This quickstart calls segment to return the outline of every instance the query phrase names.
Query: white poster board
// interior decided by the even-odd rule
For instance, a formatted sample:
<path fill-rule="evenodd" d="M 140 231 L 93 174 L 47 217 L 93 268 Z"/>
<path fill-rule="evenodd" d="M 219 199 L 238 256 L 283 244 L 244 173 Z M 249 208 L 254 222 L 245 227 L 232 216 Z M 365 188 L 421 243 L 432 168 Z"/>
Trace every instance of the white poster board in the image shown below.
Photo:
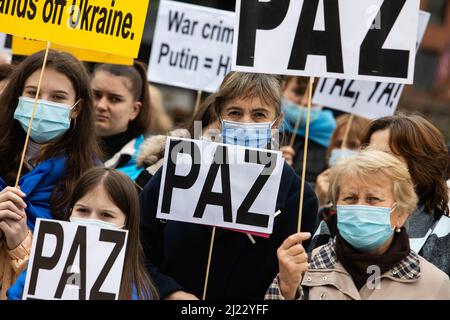
<path fill-rule="evenodd" d="M 323 78 L 319 80 L 313 99 L 313 104 L 324 106 L 349 113 L 353 113 L 357 115 L 371 119 L 393 115 L 396 110 L 404 88 L 404 84 L 374 82 L 368 81 L 357 81 L 345 79 L 331 79 Z M 430 17 L 429 13 L 421 11 L 419 18 L 419 25 L 417 37 L 417 49 L 421 42 L 425 33 Z"/>
<path fill-rule="evenodd" d="M 27 300 L 117 300 L 121 283 L 128 233 L 127 231 L 115 229 L 104 229 L 94 226 L 87 226 L 76 223 L 42 219 L 38 219 L 34 232 L 32 248 L 26 278 L 26 282 L 23 299 Z"/>
<path fill-rule="evenodd" d="M 217 90 L 226 74 L 231 70 L 232 60 L 232 46 L 234 31 L 234 13 L 226 11 L 172 1 L 161 1 L 159 8 L 148 71 L 148 80 L 152 82 L 209 92 L 213 92 Z"/>
<path fill-rule="evenodd" d="M 11 63 L 12 54 L 11 53 L 11 49 L 6 46 L 7 35 L 3 33 L 0 33 L 0 65 L 2 62 L 2 56 L 5 57 L 8 63 Z"/>
<path fill-rule="evenodd" d="M 233 70 L 238 71 L 304 76 L 339 78 L 412 84 L 413 80 L 416 46 L 416 33 L 411 30 L 417 30 L 420 0 L 398 0 L 394 1 L 374 0 L 283 0 L 271 1 L 237 0 L 236 5 L 235 40 L 233 50 Z"/>
<path fill-rule="evenodd" d="M 172 220 L 221 227 L 237 230 L 266 234 L 271 234 L 284 161 L 281 156 L 281 152 L 215 143 L 207 141 L 172 138 L 167 139 L 158 206 L 157 219 Z"/>

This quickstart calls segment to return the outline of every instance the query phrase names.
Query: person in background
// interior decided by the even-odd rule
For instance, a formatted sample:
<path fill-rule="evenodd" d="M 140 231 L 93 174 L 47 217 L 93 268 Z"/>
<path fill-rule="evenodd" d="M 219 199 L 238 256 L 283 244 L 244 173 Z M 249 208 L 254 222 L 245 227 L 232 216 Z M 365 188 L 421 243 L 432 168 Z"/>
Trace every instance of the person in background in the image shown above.
<path fill-rule="evenodd" d="M 282 212 L 274 220 L 273 232 L 269 238 L 255 238 L 255 243 L 251 242 L 245 233 L 219 228 L 216 232 L 208 284 L 207 299 L 262 299 L 268 286 L 278 271 L 276 254 L 276 250 L 285 238 L 297 230 L 300 190 L 300 179 L 289 165 L 284 164 L 275 210 Z M 162 170 L 159 170 L 140 195 L 144 249 L 148 260 L 154 264 L 150 272 L 163 299 L 196 299 L 202 296 L 203 288 L 212 229 L 208 226 L 171 221 L 162 221 L 156 217 Z M 272 138 L 270 129 L 276 129 L 282 121 L 280 106 L 280 89 L 278 79 L 272 75 L 231 72 L 225 77 L 219 90 L 207 99 L 194 116 L 193 120 L 202 120 L 202 139 L 211 140 L 207 130 L 215 128 L 222 133 L 221 141 L 231 144 L 246 143 L 252 147 L 267 148 Z M 307 184 L 305 185 L 302 231 L 313 232 L 317 213 L 317 199 L 311 187 Z M 261 139 L 252 139 L 248 132 L 253 132 L 258 126 Z M 227 130 L 231 124 L 239 130 Z M 241 136 L 232 135 L 238 131 L 242 132 Z"/>
<path fill-rule="evenodd" d="M 331 242 L 314 250 L 310 263 L 303 247 L 299 242 L 307 238 L 309 234 L 300 233 L 287 238 L 278 250 L 279 267 L 280 271 L 267 292 L 265 299 L 337 300 L 424 300 L 450 299 L 450 281 L 447 275 L 411 249 L 407 232 L 404 227 L 407 219 L 416 207 L 417 200 L 412 179 L 405 164 L 395 157 L 384 152 L 373 150 L 367 150 L 339 162 L 330 172 L 330 195 L 338 216 L 337 233 Z"/>
<path fill-rule="evenodd" d="M 280 128 L 284 133 L 283 143 L 286 144 L 281 149 L 286 160 L 294 169 L 297 174 L 301 175 L 302 171 L 306 128 L 308 89 L 309 78 L 289 76 L 283 80 L 281 85 L 282 99 L 282 110 L 285 114 L 285 122 Z M 306 179 L 313 187 L 319 174 L 327 167 L 326 162 L 326 153 L 332 134 L 335 129 L 336 125 L 333 113 L 318 106 L 312 106 L 310 120 L 310 124 L 307 165 Z M 296 136 L 292 148 L 289 144 L 292 135 Z M 298 120 L 300 125 L 295 133 L 293 131 Z"/>
<path fill-rule="evenodd" d="M 449 196 L 449 200 L 448 205 L 450 210 L 450 144 L 447 144 L 447 149 L 449 157 L 449 164 L 447 172 L 447 178 L 446 176 L 447 181 L 448 191 Z"/>
<path fill-rule="evenodd" d="M 127 176 L 113 169 L 102 167 L 97 167 L 89 170 L 81 176 L 75 187 L 69 203 L 70 209 L 65 216 L 64 220 L 86 226 L 95 226 L 110 229 L 123 229 L 128 230 L 128 236 L 121 284 L 119 294 L 119 300 L 151 300 L 158 299 L 158 294 L 146 270 L 139 232 L 140 228 L 139 201 L 137 192 L 133 183 Z M 21 300 L 23 293 L 26 276 L 26 272 L 22 272 L 16 283 L 8 290 L 8 300 Z"/>
<path fill-rule="evenodd" d="M 133 66 L 129 66 L 106 64 L 98 65 L 92 74 L 91 85 L 94 97 L 95 113 L 95 123 L 96 133 L 100 138 L 105 156 L 105 166 L 116 169 L 124 173 L 134 180 L 141 191 L 153 174 L 138 166 L 137 161 L 141 146 L 149 134 L 167 133 L 170 129 L 169 125 L 159 121 L 158 113 L 151 104 L 145 66 L 136 60 Z"/>
<path fill-rule="evenodd" d="M 7 84 L 9 76 L 10 76 L 14 69 L 14 66 L 10 64 L 0 64 L 0 96 Z"/>
<path fill-rule="evenodd" d="M 61 219 L 69 204 L 69 198 L 77 179 L 87 170 L 94 166 L 100 155 L 94 128 L 94 113 L 88 75 L 82 63 L 69 54 L 49 50 L 47 63 L 43 76 L 34 119 L 31 129 L 30 139 L 26 152 L 20 179 L 18 183 L 19 188 L 14 188 L 19 166 L 32 113 L 45 52 L 41 51 L 28 57 L 20 64 L 16 66 L 0 98 L 0 118 L 2 122 L 0 129 L 0 273 L 1 298 L 4 299 L 8 288 L 26 264 L 31 245 L 31 233 L 34 229 L 36 218 Z"/>
<path fill-rule="evenodd" d="M 328 165 L 328 169 L 324 171 L 317 177 L 315 190 L 319 201 L 319 217 L 320 221 L 334 214 L 328 198 L 329 178 L 330 169 L 341 159 L 346 158 L 360 151 L 361 142 L 364 137 L 365 131 L 371 121 L 368 119 L 354 115 L 350 124 L 351 114 L 345 114 L 337 117 L 336 120 L 336 127 L 331 138 L 329 146 L 326 153 L 326 158 Z M 343 147 L 344 137 L 347 141 Z M 345 138 L 346 130 L 348 129 L 347 137 Z M 347 127 L 351 124 L 350 128 Z"/>
<path fill-rule="evenodd" d="M 173 126 L 173 122 L 167 113 L 164 105 L 162 93 L 156 86 L 149 84 L 150 103 L 151 103 L 153 110 L 153 115 L 156 119 L 155 123 L 159 123 L 160 131 L 169 131 Z"/>
<path fill-rule="evenodd" d="M 433 124 L 420 115 L 412 115 L 398 114 L 394 116 L 382 118 L 372 121 L 363 140 L 363 144 L 394 155 L 407 165 L 415 186 L 416 192 L 419 198 L 417 209 L 412 213 L 406 224 L 406 229 L 411 240 L 411 247 L 419 254 L 445 272 L 450 276 L 450 223 L 448 203 L 449 197 L 446 181 L 449 157 L 448 152 L 443 135 Z"/>
<path fill-rule="evenodd" d="M 373 120 L 368 127 L 361 144 L 393 155 L 406 164 L 412 179 L 419 199 L 416 210 L 411 214 L 405 225 L 406 230 L 409 236 L 412 249 L 420 255 L 448 274 L 450 274 L 450 229 L 448 201 L 449 197 L 446 182 L 446 175 L 448 164 L 448 154 L 442 133 L 432 124 L 422 116 L 398 114 L 396 115 Z M 325 228 L 319 228 L 312 240 L 310 250 L 326 243 L 336 235 L 336 223 L 332 224 L 328 222 Z"/>

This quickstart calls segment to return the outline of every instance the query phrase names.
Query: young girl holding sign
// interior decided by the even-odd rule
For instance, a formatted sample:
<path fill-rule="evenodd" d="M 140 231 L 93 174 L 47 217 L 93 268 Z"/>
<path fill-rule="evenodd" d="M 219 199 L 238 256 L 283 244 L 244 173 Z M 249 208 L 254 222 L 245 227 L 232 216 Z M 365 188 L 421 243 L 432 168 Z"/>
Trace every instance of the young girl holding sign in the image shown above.
<path fill-rule="evenodd" d="M 121 285 L 119 293 L 119 299 L 126 300 L 142 300 L 157 299 L 158 295 L 146 270 L 143 260 L 143 253 L 139 233 L 139 199 L 133 182 L 125 175 L 113 169 L 98 167 L 89 170 L 79 179 L 74 189 L 69 205 L 71 209 L 65 217 L 66 220 L 87 226 L 91 225 L 100 227 L 124 229 L 128 230 L 128 237 Z M 8 292 L 8 299 L 21 299 L 25 282 L 26 272 L 24 272 Z"/>
<path fill-rule="evenodd" d="M 6 290 L 23 268 L 31 245 L 29 229 L 34 230 L 35 218 L 62 218 L 62 213 L 68 208 L 70 194 L 77 178 L 94 164 L 99 155 L 93 124 L 93 108 L 89 85 L 89 78 L 82 64 L 71 55 L 50 50 L 43 76 L 36 110 L 21 177 L 18 183 L 19 188 L 7 187 L 14 186 L 19 166 L 39 81 L 40 74 L 44 59 L 44 52 L 37 53 L 27 58 L 14 70 L 4 91 L 0 97 L 0 118 L 2 122 L 0 129 L 0 234 L 4 234 L 0 243 L 0 273 L 1 297 L 5 298 Z"/>
<path fill-rule="evenodd" d="M 300 190 L 300 179 L 289 165 L 284 163 L 276 207 L 282 213 L 274 219 L 273 233 L 267 238 L 256 238 L 256 243 L 252 243 L 246 234 L 224 229 L 217 229 L 215 237 L 206 299 L 262 299 L 268 286 L 278 271 L 276 250 L 286 237 L 296 232 L 298 217 Z M 151 269 L 152 275 L 162 298 L 173 299 L 193 299 L 201 297 L 205 279 L 212 228 L 207 226 L 170 221 L 161 221 L 156 218 L 161 179 L 161 169 L 149 183 L 141 194 L 142 228 L 144 239 L 144 248 L 147 258 L 155 264 Z M 239 126 L 239 132 L 253 132 L 256 127 L 260 134 L 265 134 L 264 139 L 246 139 L 230 136 L 222 137 L 227 144 L 236 141 L 247 141 L 251 147 L 266 148 L 271 140 L 270 129 L 276 129 L 282 121 L 280 106 L 280 90 L 278 78 L 269 75 L 242 73 L 230 73 L 224 80 L 218 92 L 206 100 L 210 104 L 199 109 L 207 116 L 194 118 L 208 118 L 213 123 L 202 123 L 203 130 L 213 128 L 224 129 L 232 123 Z M 306 185 L 304 201 L 302 231 L 314 232 L 317 209 L 317 199 L 312 188 Z M 205 110 L 214 110 L 215 117 Z"/>

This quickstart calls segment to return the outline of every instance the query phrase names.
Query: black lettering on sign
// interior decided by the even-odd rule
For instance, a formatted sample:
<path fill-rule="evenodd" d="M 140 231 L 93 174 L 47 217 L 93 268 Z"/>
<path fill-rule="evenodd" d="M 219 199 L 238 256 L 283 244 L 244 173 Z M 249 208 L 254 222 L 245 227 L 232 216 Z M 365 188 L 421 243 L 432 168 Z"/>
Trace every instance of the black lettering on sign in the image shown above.
<path fill-rule="evenodd" d="M 314 30 L 314 26 L 318 10 L 319 0 L 304 0 L 300 18 L 288 67 L 289 70 L 305 70 L 308 55 L 318 55 L 326 57 L 327 65 L 327 72 L 344 73 L 343 63 L 340 27 L 339 7 L 338 0 L 329 0 L 323 1 L 324 7 L 324 11 L 325 31 L 318 31 Z"/>
<path fill-rule="evenodd" d="M 69 278 L 73 276 L 74 272 L 72 268 L 74 265 L 75 257 L 79 251 L 79 264 L 78 264 L 80 272 L 78 276 L 80 280 L 79 289 L 79 300 L 86 300 L 86 236 L 86 226 L 78 226 L 67 260 L 55 294 L 55 299 L 61 299 L 65 288 L 68 283 Z"/>
<path fill-rule="evenodd" d="M 408 78 L 409 55 L 411 53 L 407 50 L 383 49 L 383 46 L 403 8 L 407 0 L 389 0 L 384 1 L 373 23 L 380 20 L 379 28 L 374 28 L 370 29 L 362 43 L 360 51 L 359 74 L 364 75 L 385 77 Z"/>
<path fill-rule="evenodd" d="M 172 199 L 173 189 L 177 188 L 182 189 L 189 189 L 194 185 L 199 174 L 200 168 L 200 149 L 194 142 L 181 140 L 177 141 L 175 140 L 171 140 L 169 146 L 169 156 L 167 160 L 166 172 L 161 209 L 162 213 L 170 214 L 171 205 Z M 180 176 L 175 174 L 176 164 L 178 156 L 181 153 L 191 156 L 192 164 L 190 172 L 185 176 Z"/>
<path fill-rule="evenodd" d="M 39 270 L 51 270 L 55 268 L 61 256 L 64 240 L 64 234 L 62 226 L 58 222 L 45 221 L 41 221 L 38 234 L 34 236 L 36 236 L 38 240 L 37 240 L 33 263 L 32 268 L 32 272 L 30 278 L 30 282 L 29 286 L 28 295 L 35 295 L 36 287 L 38 278 Z M 54 235 L 56 238 L 56 247 L 54 252 L 52 256 L 48 257 L 43 256 L 43 247 L 46 234 L 47 235 Z"/>
<path fill-rule="evenodd" d="M 320 88 L 320 93 L 323 93 L 325 87 L 328 79 L 327 78 L 323 78 L 322 85 Z"/>
<path fill-rule="evenodd" d="M 371 102 L 371 101 L 375 95 L 375 94 L 378 90 L 381 84 L 381 82 L 376 82 L 375 85 L 374 89 L 368 99 L 367 102 Z"/>
<path fill-rule="evenodd" d="M 400 91 L 400 89 L 404 86 L 401 84 L 396 84 L 397 87 L 394 95 L 392 100 L 389 104 L 389 108 L 392 108 L 394 104 L 395 99 L 397 98 L 398 94 Z"/>
<path fill-rule="evenodd" d="M 391 100 L 396 84 L 392 83 L 390 83 L 386 85 L 385 88 L 379 97 L 377 101 L 379 104 L 385 95 L 387 99 L 386 100 L 385 105 L 388 106 L 392 103 Z"/>
<path fill-rule="evenodd" d="M 355 81 L 353 80 L 349 80 L 351 81 L 348 81 L 346 89 L 344 93 L 344 96 L 348 98 L 354 98 L 355 96 L 355 91 L 352 91 L 351 88 Z"/>
<path fill-rule="evenodd" d="M 112 251 L 100 273 L 97 278 L 90 292 L 89 299 L 92 300 L 115 300 L 115 294 L 113 293 L 104 292 L 100 291 L 102 285 L 113 266 L 124 246 L 126 234 L 127 233 L 113 230 L 101 229 L 99 240 L 104 242 L 115 243 L 115 245 Z"/>
<path fill-rule="evenodd" d="M 247 149 L 245 152 L 245 162 L 264 165 L 264 168 L 247 195 L 238 209 L 236 223 L 254 226 L 267 228 L 269 221 L 269 215 L 259 214 L 248 212 L 271 175 L 276 166 L 277 158 L 277 154 L 268 152 L 252 150 Z"/>
<path fill-rule="evenodd" d="M 242 0 L 241 2 L 239 22 L 239 30 L 237 52 L 237 65 L 250 67 L 254 66 L 255 44 L 257 30 L 271 30 L 277 28 L 283 21 L 289 8 L 290 0 L 275 0 L 268 2 L 262 2 L 258 0 Z"/>
<path fill-rule="evenodd" d="M 194 218 L 203 218 L 205 211 L 207 205 L 212 205 L 221 206 L 223 210 L 223 217 L 225 222 L 233 223 L 232 215 L 231 192 L 230 173 L 228 161 L 228 155 L 226 146 L 219 145 L 216 150 L 213 162 L 210 167 L 207 177 L 194 213 Z M 212 191 L 219 169 L 221 173 L 221 180 L 222 192 L 220 193 Z"/>
<path fill-rule="evenodd" d="M 340 88 L 339 92 L 339 96 L 342 96 L 345 84 L 345 79 L 336 79 L 329 93 L 330 95 L 334 95 L 333 94 L 336 88 Z"/>

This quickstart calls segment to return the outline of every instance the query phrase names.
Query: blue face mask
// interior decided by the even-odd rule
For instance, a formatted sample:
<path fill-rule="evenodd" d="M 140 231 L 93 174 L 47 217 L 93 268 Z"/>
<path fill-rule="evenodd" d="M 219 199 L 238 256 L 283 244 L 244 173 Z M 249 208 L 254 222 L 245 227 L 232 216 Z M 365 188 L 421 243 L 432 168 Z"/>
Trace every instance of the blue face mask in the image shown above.
<path fill-rule="evenodd" d="M 328 161 L 328 167 L 331 168 L 335 166 L 337 162 L 341 159 L 346 159 L 353 155 L 357 154 L 357 151 L 351 150 L 346 148 L 340 149 L 336 149 L 333 149 L 330 155 L 330 157 Z"/>
<path fill-rule="evenodd" d="M 307 116 L 308 112 L 308 108 L 294 103 L 286 99 L 282 99 L 282 103 L 281 104 L 282 110 L 285 114 L 285 119 L 290 125 L 294 126 L 299 120 L 299 126 L 302 127 L 306 126 Z M 310 117 L 310 124 L 314 123 L 320 117 L 322 110 L 320 107 L 312 107 Z"/>
<path fill-rule="evenodd" d="M 70 118 L 70 114 L 72 106 L 43 100 L 38 100 L 37 103 L 35 115 L 32 126 L 30 136 L 32 140 L 38 143 L 45 143 L 62 135 L 70 128 L 71 119 Z M 14 118 L 18 121 L 26 132 L 28 131 L 29 123 L 32 116 L 34 100 L 33 98 L 21 97 L 19 99 L 18 105 L 14 114 Z"/>
<path fill-rule="evenodd" d="M 266 149 L 270 146 L 272 134 L 271 130 L 274 122 L 256 123 L 244 123 L 225 120 L 222 120 L 222 135 L 223 143 L 227 144 L 264 149 Z"/>
<path fill-rule="evenodd" d="M 337 225 L 340 235 L 353 247 L 358 250 L 365 252 L 372 251 L 378 248 L 386 242 L 393 233 L 393 228 L 391 227 L 390 220 L 391 208 L 386 207 L 366 206 L 355 205 L 341 206 L 337 205 L 337 217 L 338 221 Z"/>

